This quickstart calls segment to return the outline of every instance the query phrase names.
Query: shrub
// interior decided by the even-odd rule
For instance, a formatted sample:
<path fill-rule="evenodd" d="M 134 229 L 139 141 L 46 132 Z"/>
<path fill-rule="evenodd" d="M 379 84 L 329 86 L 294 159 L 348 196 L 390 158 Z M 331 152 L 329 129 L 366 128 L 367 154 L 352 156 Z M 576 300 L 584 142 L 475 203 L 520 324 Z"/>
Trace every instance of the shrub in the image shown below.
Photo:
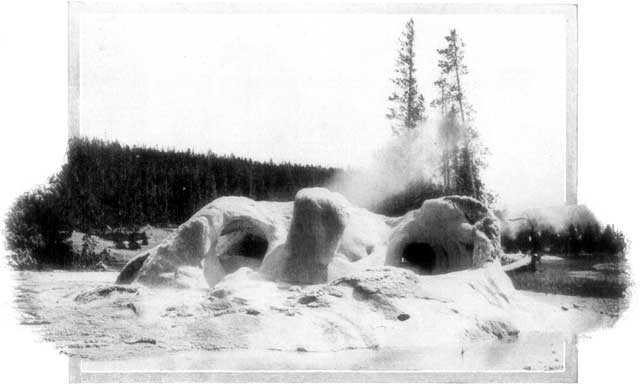
<path fill-rule="evenodd" d="M 64 241 L 71 236 L 71 227 L 65 212 L 57 185 L 54 179 L 49 186 L 39 188 L 33 191 L 25 193 L 19 197 L 9 211 L 5 221 L 5 231 L 8 248 L 19 258 L 23 260 L 26 254 L 41 266 L 47 265 L 66 266 L 72 263 L 71 247 Z"/>
<path fill-rule="evenodd" d="M 128 237 L 129 249 L 132 250 L 137 250 L 141 248 L 137 241 L 137 233 L 135 232 L 131 232 Z"/>
<path fill-rule="evenodd" d="M 96 254 L 95 249 L 96 251 L 97 242 L 91 234 L 88 233 L 83 236 L 82 241 L 82 247 L 80 255 L 75 255 L 74 266 L 88 266 L 94 264 L 100 260 L 100 255 Z"/>
<path fill-rule="evenodd" d="M 95 253 L 95 249 L 97 245 L 97 241 L 89 234 L 85 234 L 82 239 L 82 253 L 83 257 L 92 255 Z"/>
<path fill-rule="evenodd" d="M 116 238 L 115 242 L 114 240 L 116 250 L 117 249 L 127 249 L 126 245 L 125 245 L 123 240 L 120 238 Z"/>
<path fill-rule="evenodd" d="M 9 266 L 15 269 L 20 270 L 35 269 L 38 265 L 36 261 L 28 252 L 21 250 L 17 250 L 9 254 Z"/>

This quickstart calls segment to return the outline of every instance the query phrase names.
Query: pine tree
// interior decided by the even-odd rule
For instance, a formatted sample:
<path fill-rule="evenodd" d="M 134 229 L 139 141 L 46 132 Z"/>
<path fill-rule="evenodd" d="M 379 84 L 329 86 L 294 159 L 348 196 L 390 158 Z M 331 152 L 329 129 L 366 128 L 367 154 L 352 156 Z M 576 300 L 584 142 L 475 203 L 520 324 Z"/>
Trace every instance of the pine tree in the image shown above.
<path fill-rule="evenodd" d="M 400 47 L 396 61 L 396 77 L 391 80 L 397 88 L 388 99 L 392 104 L 386 117 L 392 121 L 392 131 L 397 135 L 406 132 L 415 128 L 419 122 L 424 119 L 424 97 L 419 93 L 416 76 L 414 43 L 415 35 L 413 18 L 406 23 L 406 29 L 402 34 L 400 41 Z"/>
<path fill-rule="evenodd" d="M 434 83 L 440 90 L 439 97 L 430 105 L 440 107 L 443 119 L 440 135 L 443 142 L 443 177 L 446 188 L 450 188 L 455 183 L 456 193 L 471 196 L 481 200 L 485 196 L 480 178 L 480 169 L 484 164 L 481 158 L 485 150 L 479 146 L 477 133 L 471 126 L 470 116 L 472 109 L 466 98 L 462 85 L 462 77 L 468 74 L 468 69 L 464 62 L 464 44 L 459 37 L 454 28 L 445 38 L 447 44 L 445 48 L 437 50 L 441 57 L 438 63 L 442 76 Z"/>

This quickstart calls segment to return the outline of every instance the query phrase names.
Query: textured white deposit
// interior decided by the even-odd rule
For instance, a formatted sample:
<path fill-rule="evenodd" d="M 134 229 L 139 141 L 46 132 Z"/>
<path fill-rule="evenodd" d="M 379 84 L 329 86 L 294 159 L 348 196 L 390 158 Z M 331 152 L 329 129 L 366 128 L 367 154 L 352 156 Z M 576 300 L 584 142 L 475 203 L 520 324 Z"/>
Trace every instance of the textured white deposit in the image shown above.
<path fill-rule="evenodd" d="M 428 243 L 433 251 L 433 267 L 428 273 L 440 273 L 479 267 L 500 257 L 499 230 L 496 218 L 486 207 L 471 198 L 454 196 L 425 201 L 422 207 L 399 218 L 388 218 L 352 205 L 339 194 L 320 188 L 299 190 L 293 203 L 258 201 L 240 197 L 222 197 L 205 206 L 186 222 L 166 241 L 132 259 L 121 272 L 117 283 L 142 282 L 151 285 L 203 286 L 199 281 L 188 282 L 192 273 L 182 273 L 185 266 L 203 266 L 203 273 L 209 287 L 214 287 L 230 271 L 221 263 L 231 257 L 239 257 L 238 267 L 247 259 L 246 255 L 229 253 L 248 236 L 261 239 L 266 248 L 258 263 L 247 261 L 247 266 L 253 267 L 272 280 L 306 283 L 323 283 L 370 266 L 399 265 L 415 269 L 416 265 L 404 265 L 403 252 L 410 243 Z"/>
<path fill-rule="evenodd" d="M 133 259 L 120 274 L 117 282 L 142 284 L 153 287 L 181 287 L 200 292 L 180 307 L 187 317 L 205 320 L 211 334 L 224 335 L 215 339 L 216 348 L 251 348 L 320 351 L 367 348 L 434 345 L 463 339 L 490 338 L 515 338 L 523 330 L 535 329 L 539 324 L 500 266 L 500 231 L 494 216 L 485 206 L 473 199 L 455 196 L 425 201 L 421 208 L 398 218 L 388 218 L 351 205 L 343 196 L 324 189 L 301 189 L 293 203 L 257 202 L 246 198 L 226 197 L 215 200 L 198 212 L 163 243 Z"/>

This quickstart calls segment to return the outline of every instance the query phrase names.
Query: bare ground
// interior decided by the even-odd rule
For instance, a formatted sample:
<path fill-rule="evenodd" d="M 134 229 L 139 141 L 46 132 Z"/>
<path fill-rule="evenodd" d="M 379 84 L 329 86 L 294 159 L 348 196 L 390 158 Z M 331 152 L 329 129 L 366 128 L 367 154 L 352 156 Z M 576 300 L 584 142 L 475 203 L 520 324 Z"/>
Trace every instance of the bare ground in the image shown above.
<path fill-rule="evenodd" d="M 200 304 L 211 291 L 136 287 L 130 290 L 113 288 L 117 272 L 84 272 L 50 271 L 48 272 L 16 272 L 17 283 L 16 303 L 22 324 L 33 327 L 46 341 L 55 343 L 63 352 L 83 357 L 83 369 L 98 370 L 129 369 L 143 370 L 164 369 L 349 369 L 485 370 L 490 369 L 513 370 L 561 370 L 564 359 L 564 343 L 572 335 L 614 325 L 620 310 L 620 299 L 594 298 L 527 292 L 522 292 L 526 301 L 548 303 L 540 317 L 556 325 L 547 332 L 526 332 L 508 340 L 460 338 L 458 343 L 424 346 L 342 349 L 331 351 L 309 351 L 303 348 L 296 351 L 255 349 L 250 347 L 250 342 L 241 338 L 235 339 L 229 335 L 246 334 L 259 326 L 257 318 L 248 311 L 229 315 L 238 320 L 229 322 L 228 329 L 212 326 L 215 319 L 207 309 L 198 310 Z M 110 301 L 99 300 L 102 295 L 109 296 Z"/>

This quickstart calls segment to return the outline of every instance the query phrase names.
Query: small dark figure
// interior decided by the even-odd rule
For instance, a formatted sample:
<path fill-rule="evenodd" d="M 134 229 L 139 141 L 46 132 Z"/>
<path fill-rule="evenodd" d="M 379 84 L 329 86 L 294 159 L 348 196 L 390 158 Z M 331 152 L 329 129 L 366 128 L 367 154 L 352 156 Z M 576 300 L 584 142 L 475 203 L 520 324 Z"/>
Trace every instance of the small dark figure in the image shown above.
<path fill-rule="evenodd" d="M 530 272 L 536 272 L 538 264 L 541 264 L 541 232 L 536 230 L 537 225 L 536 220 L 530 217 L 525 216 L 512 219 L 508 219 L 511 221 L 518 221 L 522 220 L 526 222 L 529 228 L 528 242 L 528 246 L 529 252 L 531 259 L 528 268 Z"/>
<path fill-rule="evenodd" d="M 530 270 L 535 273 L 537 269 L 537 265 L 541 263 L 540 244 L 540 233 L 533 228 L 532 226 L 529 237 L 530 245 L 530 251 L 531 255 Z"/>

